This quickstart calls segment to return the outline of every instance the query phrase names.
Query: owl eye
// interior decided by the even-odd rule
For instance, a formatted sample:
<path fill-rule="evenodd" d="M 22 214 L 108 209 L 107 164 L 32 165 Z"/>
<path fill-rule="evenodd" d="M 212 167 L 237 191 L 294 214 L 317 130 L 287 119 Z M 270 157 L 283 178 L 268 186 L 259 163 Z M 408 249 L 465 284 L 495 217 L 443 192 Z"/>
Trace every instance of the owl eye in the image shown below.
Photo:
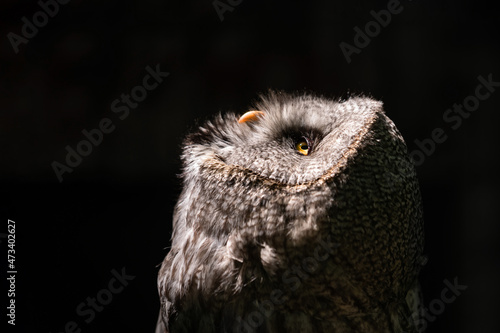
<path fill-rule="evenodd" d="M 295 147 L 298 152 L 304 155 L 308 155 L 310 150 L 310 147 L 307 139 L 303 138 L 302 138 L 296 143 Z"/>

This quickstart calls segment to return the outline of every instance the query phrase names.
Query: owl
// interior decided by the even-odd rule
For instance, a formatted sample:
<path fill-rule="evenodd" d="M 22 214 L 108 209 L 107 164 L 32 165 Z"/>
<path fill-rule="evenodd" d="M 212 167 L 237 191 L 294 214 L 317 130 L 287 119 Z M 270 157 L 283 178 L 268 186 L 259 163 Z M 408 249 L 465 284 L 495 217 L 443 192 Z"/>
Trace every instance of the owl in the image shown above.
<path fill-rule="evenodd" d="M 414 169 L 402 136 L 384 112 L 381 102 L 362 96 L 334 100 L 308 94 L 288 94 L 281 92 L 268 92 L 243 116 L 231 113 L 217 116 L 186 137 L 183 149 L 183 189 L 174 212 L 172 244 L 159 272 L 158 285 L 161 307 L 156 333 L 204 332 L 291 332 L 419 332 L 420 294 L 417 279 L 423 260 L 423 224 L 420 192 Z"/>

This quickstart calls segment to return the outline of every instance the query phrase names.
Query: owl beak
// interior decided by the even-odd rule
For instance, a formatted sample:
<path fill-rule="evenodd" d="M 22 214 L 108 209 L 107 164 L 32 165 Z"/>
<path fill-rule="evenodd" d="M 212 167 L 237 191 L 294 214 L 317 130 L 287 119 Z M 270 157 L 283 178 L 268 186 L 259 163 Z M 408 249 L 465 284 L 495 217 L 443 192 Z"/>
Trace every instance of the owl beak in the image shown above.
<path fill-rule="evenodd" d="M 259 119 L 258 118 L 263 116 L 265 112 L 259 111 L 254 110 L 252 111 L 247 112 L 240 117 L 238 121 L 238 123 L 242 123 L 254 121 Z"/>

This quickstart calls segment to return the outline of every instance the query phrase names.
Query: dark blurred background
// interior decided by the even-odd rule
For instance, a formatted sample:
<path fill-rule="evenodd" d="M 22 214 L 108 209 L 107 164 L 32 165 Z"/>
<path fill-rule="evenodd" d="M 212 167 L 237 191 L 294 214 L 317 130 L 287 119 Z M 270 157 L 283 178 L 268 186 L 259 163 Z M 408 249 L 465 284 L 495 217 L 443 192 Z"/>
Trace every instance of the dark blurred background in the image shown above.
<path fill-rule="evenodd" d="M 374 20 L 370 12 L 386 9 L 389 1 L 254 1 L 220 0 L 221 4 L 237 3 L 219 17 L 212 0 L 186 1 L 134 0 L 73 0 L 59 6 L 58 13 L 49 18 L 33 37 L 19 44 L 17 54 L 8 36 L 22 36 L 23 16 L 31 22 L 42 7 L 35 1 L 3 1 L 0 6 L 0 158 L 2 233 L 7 233 L 7 218 L 16 221 L 16 305 L 16 327 L 19 332 L 63 332 L 68 322 L 74 321 L 83 332 L 153 332 L 159 307 L 156 286 L 157 267 L 167 252 L 171 233 L 171 216 L 180 188 L 180 147 L 183 136 L 204 119 L 221 111 L 245 112 L 258 95 L 270 88 L 291 91 L 310 91 L 334 98 L 363 92 L 383 101 L 387 113 L 405 137 L 410 151 L 418 148 L 414 141 L 428 139 L 435 128 L 442 128 L 448 137 L 417 169 L 424 201 L 427 255 L 430 259 L 420 275 L 426 304 L 441 297 L 445 279 L 469 286 L 428 325 L 428 332 L 498 332 L 500 328 L 499 191 L 498 160 L 500 88 L 454 130 L 442 119 L 445 111 L 474 93 L 480 76 L 500 81 L 499 11 L 482 1 L 401 1 L 402 11 L 347 63 L 339 45 L 342 41 L 354 45 L 355 30 Z M 51 164 L 55 161 L 65 164 L 67 144 L 74 149 L 83 138 L 82 130 L 96 129 L 103 118 L 110 118 L 115 127 L 89 155 L 59 182 Z M 141 84 L 149 66 L 171 74 L 122 120 L 110 107 L 114 100 Z M 109 286 L 113 270 L 122 271 L 136 277 L 88 323 L 75 311 L 80 304 Z M 6 239 L 2 237 L 2 253 L 6 253 Z M 2 324 L 7 320 L 2 310 Z"/>

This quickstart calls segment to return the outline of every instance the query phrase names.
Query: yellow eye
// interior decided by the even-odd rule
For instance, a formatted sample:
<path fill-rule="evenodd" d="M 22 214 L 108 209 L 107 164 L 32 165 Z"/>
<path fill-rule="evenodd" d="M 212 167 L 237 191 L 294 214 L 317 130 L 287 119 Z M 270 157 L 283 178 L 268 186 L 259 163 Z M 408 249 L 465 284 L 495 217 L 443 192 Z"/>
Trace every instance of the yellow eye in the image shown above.
<path fill-rule="evenodd" d="M 308 155 L 309 149 L 309 147 L 307 141 L 303 140 L 301 140 L 296 144 L 296 148 L 298 152 L 304 155 Z"/>

